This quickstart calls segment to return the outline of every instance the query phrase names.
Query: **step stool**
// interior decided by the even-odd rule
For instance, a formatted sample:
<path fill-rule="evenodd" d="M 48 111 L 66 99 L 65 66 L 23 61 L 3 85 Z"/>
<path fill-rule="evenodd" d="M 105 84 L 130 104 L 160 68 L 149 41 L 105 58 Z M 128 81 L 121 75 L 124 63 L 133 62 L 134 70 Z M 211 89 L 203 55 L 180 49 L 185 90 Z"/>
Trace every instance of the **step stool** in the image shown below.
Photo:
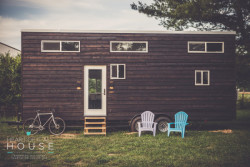
<path fill-rule="evenodd" d="M 84 117 L 84 135 L 105 135 L 106 137 L 106 117 Z"/>

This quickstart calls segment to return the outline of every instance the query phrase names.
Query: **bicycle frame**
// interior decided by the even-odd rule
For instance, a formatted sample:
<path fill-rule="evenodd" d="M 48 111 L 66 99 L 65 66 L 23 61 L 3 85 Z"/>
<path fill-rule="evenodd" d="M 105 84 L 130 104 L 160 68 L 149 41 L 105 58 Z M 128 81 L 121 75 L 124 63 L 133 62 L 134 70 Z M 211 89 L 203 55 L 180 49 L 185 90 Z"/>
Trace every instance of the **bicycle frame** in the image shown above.
<path fill-rule="evenodd" d="M 52 118 L 54 124 L 56 125 L 54 118 L 54 116 L 52 112 L 48 113 L 41 113 L 37 112 L 37 114 L 33 122 L 33 125 L 35 121 L 38 120 L 39 122 L 39 128 L 41 125 L 44 129 L 44 127 Z M 40 120 L 40 115 L 51 115 L 46 122 L 42 125 L 41 118 Z"/>

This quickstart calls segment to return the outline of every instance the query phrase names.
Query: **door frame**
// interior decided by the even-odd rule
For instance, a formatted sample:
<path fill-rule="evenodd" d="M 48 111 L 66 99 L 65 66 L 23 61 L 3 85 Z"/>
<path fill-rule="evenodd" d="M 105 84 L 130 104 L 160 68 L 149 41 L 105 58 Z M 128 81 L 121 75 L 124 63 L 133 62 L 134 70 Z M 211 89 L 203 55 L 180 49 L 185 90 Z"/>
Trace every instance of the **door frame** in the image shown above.
<path fill-rule="evenodd" d="M 106 65 L 85 65 L 84 68 L 84 77 L 83 75 L 84 83 L 84 94 L 83 92 L 84 100 L 84 116 L 106 116 L 107 114 L 107 93 L 106 89 L 107 73 L 107 69 Z M 89 103 L 89 92 L 88 88 L 89 84 L 88 85 L 89 76 L 89 72 L 87 72 L 91 69 L 103 70 L 102 71 L 102 89 L 101 93 L 102 101 L 102 109 L 88 109 Z"/>

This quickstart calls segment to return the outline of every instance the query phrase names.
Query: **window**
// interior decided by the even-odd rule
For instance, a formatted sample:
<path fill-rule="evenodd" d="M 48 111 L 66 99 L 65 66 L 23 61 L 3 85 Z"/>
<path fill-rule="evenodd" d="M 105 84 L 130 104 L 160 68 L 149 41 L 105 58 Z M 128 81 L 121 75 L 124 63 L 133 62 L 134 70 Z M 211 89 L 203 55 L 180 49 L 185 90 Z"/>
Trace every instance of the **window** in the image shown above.
<path fill-rule="evenodd" d="M 80 52 L 80 41 L 51 41 L 47 40 L 49 41 L 42 41 L 41 44 L 41 51 L 44 52 Z"/>
<path fill-rule="evenodd" d="M 200 85 L 210 85 L 210 71 L 208 70 L 195 70 L 195 85 L 199 86 Z"/>
<path fill-rule="evenodd" d="M 204 52 L 205 50 L 205 42 L 191 42 L 193 43 L 190 42 L 188 46 L 189 46 L 189 53 L 190 51 L 195 52 Z"/>
<path fill-rule="evenodd" d="M 113 79 L 125 79 L 126 69 L 125 64 L 111 64 L 110 67 L 110 78 Z"/>
<path fill-rule="evenodd" d="M 216 42 L 218 43 L 212 43 L 208 42 L 207 45 L 207 52 L 224 52 L 223 45 L 223 43 L 219 42 L 221 43 Z"/>
<path fill-rule="evenodd" d="M 62 48 L 61 46 L 63 52 L 64 51 L 79 51 L 79 47 L 80 49 L 79 44 L 81 42 L 61 42 Z"/>
<path fill-rule="evenodd" d="M 188 44 L 188 53 L 224 53 L 224 42 L 194 42 L 196 41 L 192 42 L 189 41 Z"/>
<path fill-rule="evenodd" d="M 141 52 L 145 53 L 148 52 L 148 42 L 144 41 L 111 41 L 110 44 L 110 52 Z"/>

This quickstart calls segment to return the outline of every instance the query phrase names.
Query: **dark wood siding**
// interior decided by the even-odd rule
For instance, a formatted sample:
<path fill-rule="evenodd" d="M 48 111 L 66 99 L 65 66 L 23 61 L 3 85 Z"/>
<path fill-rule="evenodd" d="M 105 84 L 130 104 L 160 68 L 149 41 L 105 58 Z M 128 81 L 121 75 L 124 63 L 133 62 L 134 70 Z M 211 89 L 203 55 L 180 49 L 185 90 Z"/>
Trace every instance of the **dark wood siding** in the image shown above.
<path fill-rule="evenodd" d="M 34 115 L 34 110 L 38 108 L 42 109 L 55 108 L 58 115 L 67 120 L 79 120 L 83 119 L 83 89 L 79 90 L 76 89 L 77 81 L 83 82 L 83 69 L 84 65 L 107 65 L 107 115 L 108 120 L 128 120 L 146 110 L 150 110 L 156 113 L 165 113 L 172 116 L 178 111 L 183 110 L 189 114 L 189 118 L 193 120 L 212 120 L 233 119 L 235 116 L 235 97 L 235 50 L 234 41 L 235 35 L 211 34 L 144 34 L 123 33 L 121 34 L 101 33 L 48 33 L 22 32 L 22 57 L 23 115 L 24 119 Z M 66 52 L 50 53 L 41 52 L 41 40 L 79 40 L 81 44 L 80 53 L 75 53 Z M 148 41 L 148 53 L 110 53 L 110 41 Z M 209 41 L 224 42 L 225 46 L 225 53 L 187 53 L 187 41 Z M 110 64 L 120 64 L 126 64 L 126 79 L 122 80 L 110 80 Z M 195 86 L 195 70 L 210 70 L 210 86 Z M 110 89 L 111 85 L 115 89 Z"/>

